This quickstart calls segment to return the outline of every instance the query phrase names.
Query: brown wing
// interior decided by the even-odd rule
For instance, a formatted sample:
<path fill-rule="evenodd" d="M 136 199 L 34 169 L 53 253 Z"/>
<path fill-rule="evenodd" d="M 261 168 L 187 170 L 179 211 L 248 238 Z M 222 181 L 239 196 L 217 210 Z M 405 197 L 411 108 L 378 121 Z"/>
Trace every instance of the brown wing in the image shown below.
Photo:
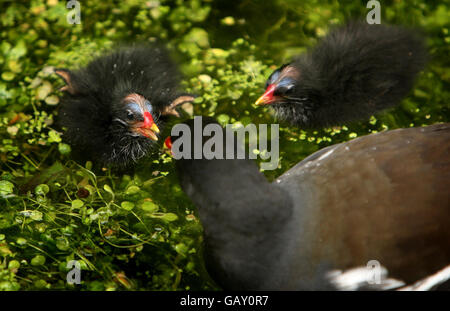
<path fill-rule="evenodd" d="M 313 265 L 330 264 L 335 268 L 346 269 L 366 265 L 369 260 L 377 260 L 388 269 L 389 275 L 411 283 L 450 264 L 450 124 L 440 124 L 421 128 L 400 129 L 366 136 L 329 148 L 299 164 L 303 182 L 311 189 L 309 207 L 304 210 L 304 216 L 309 220 L 304 230 L 310 237 L 310 259 Z M 281 178 L 295 171 L 295 167 Z M 290 177 L 285 177 L 283 183 L 288 181 Z"/>

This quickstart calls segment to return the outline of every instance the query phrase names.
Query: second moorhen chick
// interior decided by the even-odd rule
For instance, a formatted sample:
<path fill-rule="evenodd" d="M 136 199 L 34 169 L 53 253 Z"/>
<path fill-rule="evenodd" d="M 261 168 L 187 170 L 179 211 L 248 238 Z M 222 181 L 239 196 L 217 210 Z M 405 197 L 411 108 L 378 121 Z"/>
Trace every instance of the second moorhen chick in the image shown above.
<path fill-rule="evenodd" d="M 417 128 L 398 129 L 360 137 L 351 141 L 327 147 L 309 156 L 271 183 L 266 180 L 254 161 L 246 159 L 179 159 L 176 164 L 182 188 L 196 205 L 204 231 L 206 261 L 211 276 L 226 289 L 241 290 L 318 290 L 341 289 L 390 289 L 417 281 L 438 271 L 450 264 L 450 123 Z M 380 264 L 380 270 L 389 273 L 379 283 L 369 284 L 366 265 L 375 262 Z M 359 282 L 340 272 L 348 270 L 359 272 Z M 173 146 L 181 135 L 172 135 Z M 186 123 L 193 130 L 193 121 Z M 172 148 L 175 158 L 177 151 Z"/>
<path fill-rule="evenodd" d="M 267 80 L 265 93 L 257 100 L 256 105 L 271 105 L 279 119 L 287 121 L 296 126 L 307 128 L 314 128 L 341 125 L 346 122 L 365 118 L 379 111 L 397 104 L 411 89 L 418 72 L 425 66 L 427 56 L 422 37 L 415 32 L 398 26 L 370 24 L 354 21 L 333 30 L 314 47 L 306 53 L 274 71 Z"/>

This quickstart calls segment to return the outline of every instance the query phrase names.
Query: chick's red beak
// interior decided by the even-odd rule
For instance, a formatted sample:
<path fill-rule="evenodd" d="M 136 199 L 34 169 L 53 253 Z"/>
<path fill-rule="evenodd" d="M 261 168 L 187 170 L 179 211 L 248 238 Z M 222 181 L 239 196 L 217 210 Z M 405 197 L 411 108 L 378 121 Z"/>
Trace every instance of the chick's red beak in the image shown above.
<path fill-rule="evenodd" d="M 275 87 L 276 89 L 276 84 L 270 84 L 267 88 L 264 94 L 260 97 L 258 99 L 254 104 L 259 106 L 269 104 L 273 102 Z"/>
<path fill-rule="evenodd" d="M 170 136 L 169 136 L 165 139 L 164 144 L 164 149 L 168 152 L 169 152 L 170 155 L 173 156 L 172 149 L 172 141 Z"/>
<path fill-rule="evenodd" d="M 169 136 L 165 139 L 164 144 L 164 145 L 167 149 L 171 150 L 172 146 L 172 144 L 171 137 Z"/>
<path fill-rule="evenodd" d="M 158 138 L 156 134 L 160 133 L 160 131 L 153 119 L 152 114 L 151 116 L 150 112 L 146 111 L 143 115 L 144 117 L 144 121 L 142 125 L 136 130 L 144 136 L 157 142 Z"/>

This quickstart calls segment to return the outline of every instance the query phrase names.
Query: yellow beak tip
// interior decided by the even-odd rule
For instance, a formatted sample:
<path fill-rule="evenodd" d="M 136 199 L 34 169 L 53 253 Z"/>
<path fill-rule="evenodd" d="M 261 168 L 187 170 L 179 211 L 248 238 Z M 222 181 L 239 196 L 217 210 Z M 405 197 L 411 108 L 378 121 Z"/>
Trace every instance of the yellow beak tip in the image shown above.
<path fill-rule="evenodd" d="M 155 131 L 154 132 L 159 134 L 160 132 L 159 128 L 157 127 L 156 123 L 153 123 L 152 127 L 151 125 L 151 130 Z"/>
<path fill-rule="evenodd" d="M 158 141 L 158 136 L 157 138 L 156 134 L 152 133 L 147 137 L 155 141 Z"/>
<path fill-rule="evenodd" d="M 264 99 L 265 98 L 262 97 L 258 98 L 258 99 L 255 103 L 256 106 L 260 106 L 264 104 Z"/>

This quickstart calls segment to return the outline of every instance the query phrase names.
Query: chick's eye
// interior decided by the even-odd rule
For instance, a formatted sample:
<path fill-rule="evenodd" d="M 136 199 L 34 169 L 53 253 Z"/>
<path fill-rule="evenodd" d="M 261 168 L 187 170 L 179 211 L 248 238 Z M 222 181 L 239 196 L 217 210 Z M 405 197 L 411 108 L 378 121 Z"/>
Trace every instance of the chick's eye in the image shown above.
<path fill-rule="evenodd" d="M 295 80 L 294 80 L 290 78 L 284 78 L 278 83 L 276 88 L 274 92 L 274 95 L 285 96 L 287 96 L 291 94 L 295 91 L 295 87 L 296 83 Z"/>
<path fill-rule="evenodd" d="M 274 92 L 274 95 L 281 96 L 286 96 L 292 94 L 294 90 L 294 86 L 292 85 L 281 85 L 276 88 Z"/>
<path fill-rule="evenodd" d="M 292 94 L 294 90 L 294 85 L 290 85 L 286 86 L 284 90 L 284 94 L 287 95 Z"/>
<path fill-rule="evenodd" d="M 131 102 L 127 104 L 126 109 L 126 115 L 128 120 L 132 120 L 136 118 L 134 117 L 139 114 L 141 110 L 138 104 L 134 102 Z"/>
<path fill-rule="evenodd" d="M 133 120 L 135 119 L 135 115 L 134 114 L 131 110 L 127 110 L 127 113 L 126 118 L 129 120 Z"/>

